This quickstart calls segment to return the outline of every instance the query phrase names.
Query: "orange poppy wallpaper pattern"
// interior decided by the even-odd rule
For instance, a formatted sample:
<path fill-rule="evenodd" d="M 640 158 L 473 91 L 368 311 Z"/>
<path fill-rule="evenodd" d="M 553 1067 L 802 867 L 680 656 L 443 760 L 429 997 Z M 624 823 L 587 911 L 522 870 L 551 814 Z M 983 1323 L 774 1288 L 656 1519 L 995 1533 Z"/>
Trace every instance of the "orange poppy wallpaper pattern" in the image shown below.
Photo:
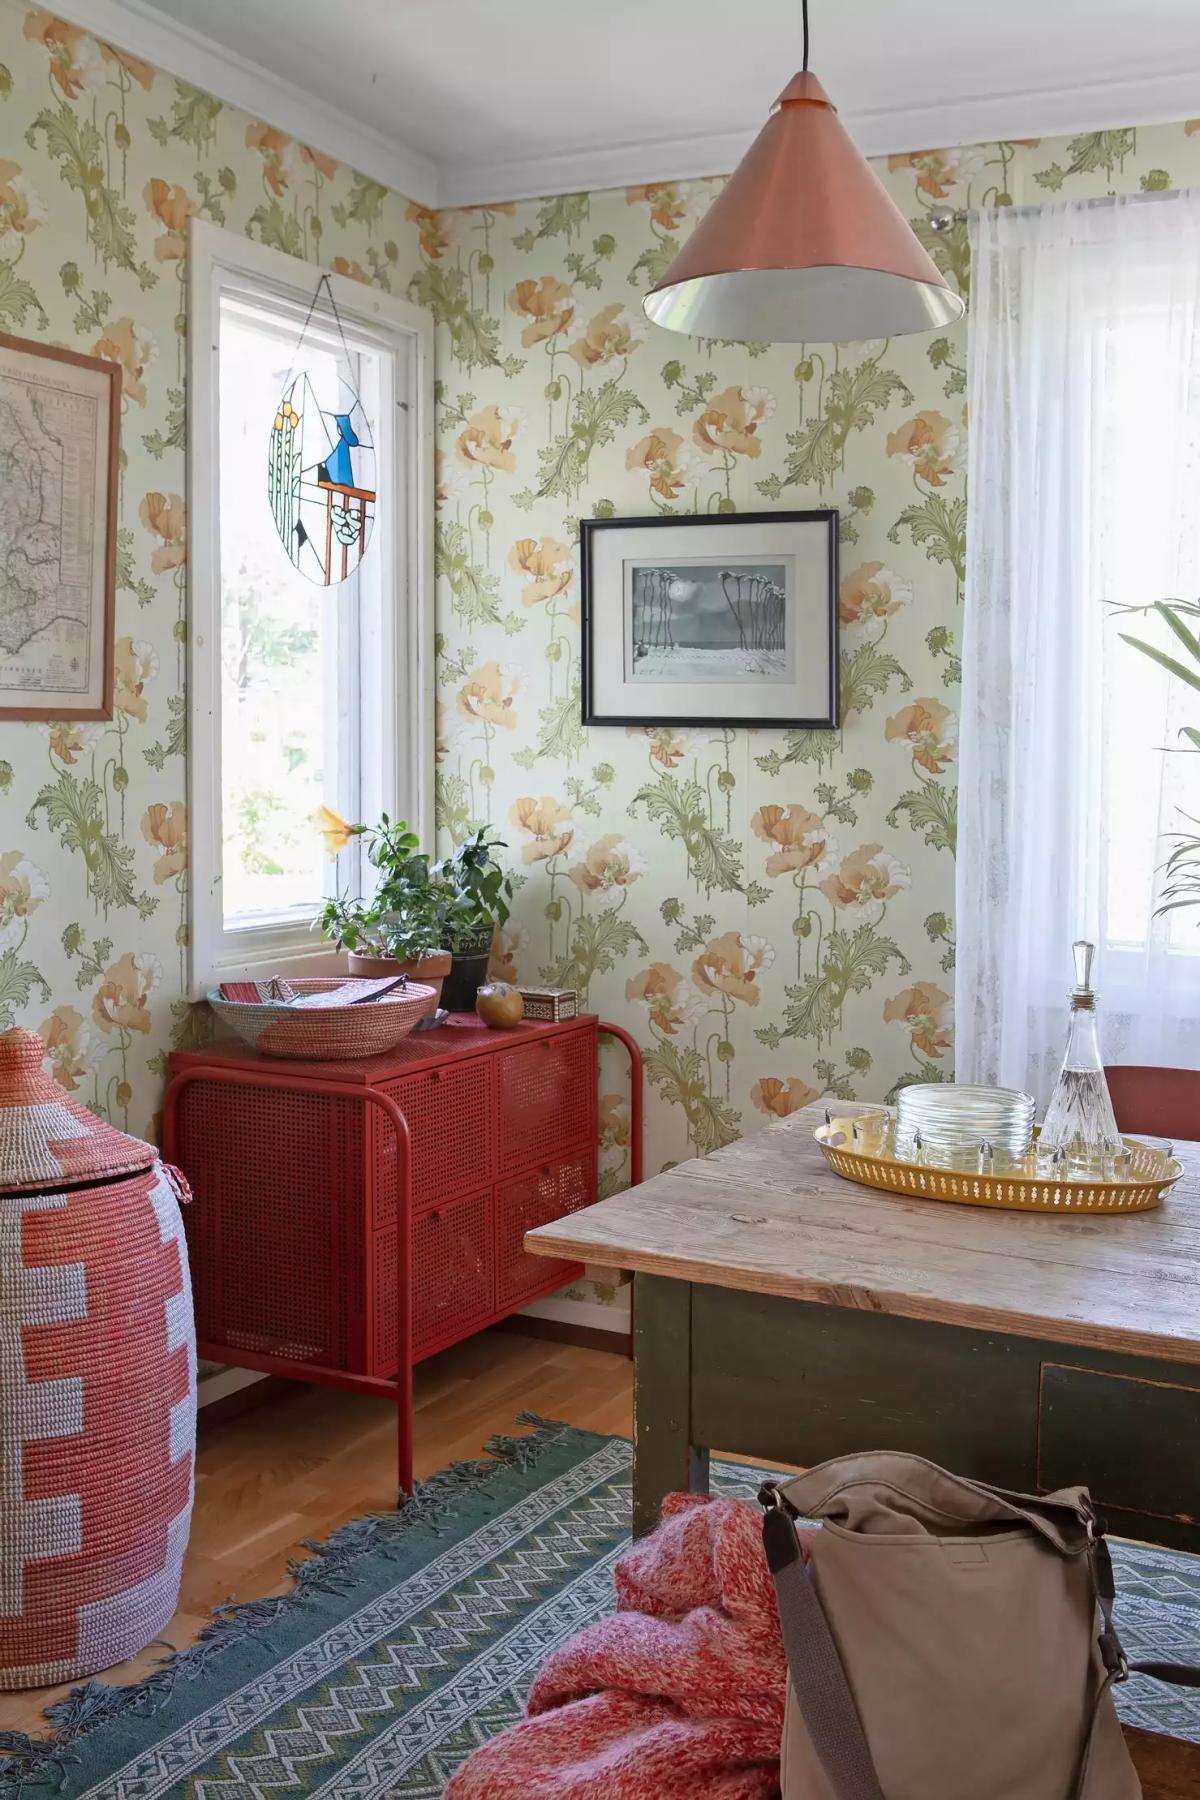
<path fill-rule="evenodd" d="M 43 1031 L 59 1083 L 133 1132 L 154 1134 L 166 1051 L 209 1031 L 208 1009 L 187 1004 L 185 341 L 187 220 L 199 215 L 431 309 L 437 335 L 437 797 L 444 846 L 484 821 L 498 826 L 518 889 L 512 918 L 493 948 L 497 975 L 578 986 L 589 1006 L 634 1031 L 648 1058 L 648 1169 L 704 1152 L 827 1094 L 869 1098 L 952 1073 L 956 723 L 966 516 L 965 326 L 938 336 L 849 345 L 739 346 L 682 339 L 647 326 L 639 302 L 719 187 L 718 180 L 670 183 L 435 213 L 50 14 L 0 0 L 0 329 L 96 353 L 119 364 L 123 385 L 115 718 L 107 724 L 0 725 L 0 1028 L 16 1021 Z M 742 511 L 836 505 L 841 515 L 842 728 L 835 733 L 581 728 L 577 524 L 582 516 Z M 929 210 L 1200 182 L 1200 122 L 891 156 L 879 171 L 952 282 L 967 286 L 966 231 L 931 234 Z M 629 1164 L 629 1108 L 618 1059 L 606 1060 L 599 1122 L 605 1189 L 622 1184 Z"/>

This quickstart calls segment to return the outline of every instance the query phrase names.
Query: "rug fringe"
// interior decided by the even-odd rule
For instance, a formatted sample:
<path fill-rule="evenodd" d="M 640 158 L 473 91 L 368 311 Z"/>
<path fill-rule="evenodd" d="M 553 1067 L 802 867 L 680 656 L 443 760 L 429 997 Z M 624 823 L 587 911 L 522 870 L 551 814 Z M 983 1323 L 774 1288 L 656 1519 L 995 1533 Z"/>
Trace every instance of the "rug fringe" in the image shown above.
<path fill-rule="evenodd" d="M 70 1746 L 98 1727 L 122 1715 L 151 1714 L 168 1699 L 178 1679 L 197 1679 L 216 1653 L 256 1635 L 320 1593 L 346 1594 L 356 1583 L 355 1565 L 367 1554 L 390 1554 L 410 1531 L 419 1525 L 437 1530 L 458 1502 L 507 1468 L 526 1472 L 572 1428 L 524 1410 L 514 1423 L 534 1428 L 522 1435 L 496 1434 L 485 1443 L 483 1457 L 456 1463 L 416 1485 L 413 1496 L 400 1508 L 350 1520 L 322 1541 L 304 1540 L 309 1556 L 288 1561 L 294 1585 L 282 1596 L 218 1605 L 195 1643 L 181 1650 L 170 1649 L 154 1672 L 134 1685 L 115 1687 L 93 1678 L 72 1688 L 69 1694 L 44 1710 L 54 1730 L 40 1739 L 18 1731 L 0 1731 L 0 1800 L 20 1800 L 29 1784 L 51 1774 L 64 1779 L 67 1765 L 80 1760 L 70 1754 Z"/>

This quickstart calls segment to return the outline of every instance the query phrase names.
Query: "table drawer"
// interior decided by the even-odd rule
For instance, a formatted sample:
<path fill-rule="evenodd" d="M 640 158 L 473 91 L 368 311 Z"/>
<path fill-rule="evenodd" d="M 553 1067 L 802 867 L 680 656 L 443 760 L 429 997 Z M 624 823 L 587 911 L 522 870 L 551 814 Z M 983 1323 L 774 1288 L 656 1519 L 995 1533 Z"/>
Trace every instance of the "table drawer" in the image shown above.
<path fill-rule="evenodd" d="M 414 1220 L 412 1295 L 414 1356 L 426 1354 L 465 1335 L 489 1321 L 495 1310 L 494 1251 L 492 1236 L 492 1192 L 487 1190 L 432 1208 Z"/>
<path fill-rule="evenodd" d="M 1047 1491 L 1075 1484 L 1087 1485 L 1096 1504 L 1104 1513 L 1129 1512 L 1189 1523 L 1200 1519 L 1200 1385 L 1200 1372 L 1181 1367 L 1178 1382 L 1113 1374 L 1074 1365 L 1043 1363 L 1039 1417 L 1039 1485 Z M 1120 1530 L 1120 1520 L 1112 1518 L 1113 1530 Z"/>
<path fill-rule="evenodd" d="M 596 1152 L 590 1145 L 575 1154 L 552 1162 L 505 1181 L 496 1188 L 495 1244 L 497 1307 L 511 1306 L 532 1291 L 544 1288 L 558 1274 L 560 1285 L 570 1280 L 581 1266 L 574 1262 L 531 1255 L 523 1247 L 525 1232 L 591 1205 L 596 1198 Z"/>
<path fill-rule="evenodd" d="M 490 1058 L 480 1056 L 455 1062 L 381 1084 L 379 1090 L 402 1110 L 409 1125 L 413 1159 L 413 1204 L 415 1212 L 491 1181 L 494 1173 L 494 1114 Z M 372 1108 L 376 1171 L 372 1225 L 377 1230 L 395 1221 L 397 1204 L 395 1137 L 389 1123 Z"/>
<path fill-rule="evenodd" d="M 573 1144 L 594 1139 L 596 1100 L 596 1039 L 594 1031 L 585 1029 L 550 1037 L 501 1053 L 496 1059 L 497 1089 L 497 1174 L 502 1176 L 540 1159 L 549 1160 Z"/>

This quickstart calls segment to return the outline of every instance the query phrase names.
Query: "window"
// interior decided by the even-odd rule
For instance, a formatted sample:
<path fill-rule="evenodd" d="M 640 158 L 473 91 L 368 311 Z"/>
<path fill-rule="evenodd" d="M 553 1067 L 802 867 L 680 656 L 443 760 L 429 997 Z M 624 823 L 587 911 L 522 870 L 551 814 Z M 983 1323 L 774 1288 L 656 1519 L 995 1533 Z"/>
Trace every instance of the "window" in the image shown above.
<path fill-rule="evenodd" d="M 189 414 L 191 555 L 190 722 L 192 849 L 191 989 L 198 998 L 220 979 L 286 968 L 313 973 L 335 964 L 312 925 L 333 884 L 356 892 L 370 870 L 358 866 L 354 841 L 334 864 L 318 826 L 322 807 L 344 820 L 373 819 L 383 810 L 408 818 L 423 834 L 432 828 L 428 680 L 431 649 L 427 514 L 431 501 L 428 437 L 432 356 L 427 314 L 344 278 L 332 278 L 339 320 L 320 302 L 305 327 L 319 270 L 198 221 L 191 244 L 192 307 Z M 268 440 L 284 388 L 304 368 L 320 383 L 338 375 L 362 400 L 375 439 L 378 511 L 362 562 L 338 586 L 321 587 L 292 566 L 277 533 L 267 493 Z"/>
<path fill-rule="evenodd" d="M 1170 297 L 1154 294 L 1158 284 L 1151 269 L 1145 295 L 1097 325 L 1095 347 L 1104 412 L 1100 425 L 1104 479 L 1095 523 L 1100 599 L 1107 604 L 1103 666 L 1107 689 L 1102 781 L 1107 820 L 1100 915 L 1111 976 L 1142 979 L 1142 957 L 1154 939 L 1171 961 L 1200 962 L 1200 914 L 1187 908 L 1154 917 L 1162 896 L 1164 856 L 1171 837 L 1196 810 L 1196 766 L 1180 738 L 1180 728 L 1198 717 L 1194 694 L 1149 659 L 1130 651 L 1119 639 L 1123 630 L 1173 650 L 1157 620 L 1124 616 L 1118 608 L 1170 597 L 1200 599 L 1200 521 L 1192 497 L 1200 486 L 1200 359 L 1194 372 L 1172 320 Z"/>
<path fill-rule="evenodd" d="M 1046 1098 L 1061 1059 L 1072 939 L 1093 940 L 1108 1061 L 1192 1067 L 1200 1056 L 1200 918 L 1194 908 L 1164 911 L 1165 863 L 1172 839 L 1195 813 L 1195 758 L 1178 733 L 1195 715 L 1193 692 L 1121 640 L 1124 632 L 1172 648 L 1161 622 L 1119 610 L 1200 596 L 1200 197 L 1185 191 L 980 211 L 973 219 L 969 356 L 969 517 L 957 856 L 956 1067 L 958 1078 L 1027 1086 Z"/>

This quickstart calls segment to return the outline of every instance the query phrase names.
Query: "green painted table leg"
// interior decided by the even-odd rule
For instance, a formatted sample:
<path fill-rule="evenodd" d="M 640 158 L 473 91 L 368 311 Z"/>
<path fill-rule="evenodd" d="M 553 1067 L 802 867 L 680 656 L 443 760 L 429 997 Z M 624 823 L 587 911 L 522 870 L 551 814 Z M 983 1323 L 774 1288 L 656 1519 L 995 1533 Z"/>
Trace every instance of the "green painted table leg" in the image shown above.
<path fill-rule="evenodd" d="M 667 1493 L 680 1490 L 708 1493 L 709 1453 L 692 1442 L 692 1341 L 691 1337 L 692 1285 L 665 1277 L 635 1275 L 635 1331 L 633 1535 L 642 1536 L 656 1526 L 662 1499 Z"/>

